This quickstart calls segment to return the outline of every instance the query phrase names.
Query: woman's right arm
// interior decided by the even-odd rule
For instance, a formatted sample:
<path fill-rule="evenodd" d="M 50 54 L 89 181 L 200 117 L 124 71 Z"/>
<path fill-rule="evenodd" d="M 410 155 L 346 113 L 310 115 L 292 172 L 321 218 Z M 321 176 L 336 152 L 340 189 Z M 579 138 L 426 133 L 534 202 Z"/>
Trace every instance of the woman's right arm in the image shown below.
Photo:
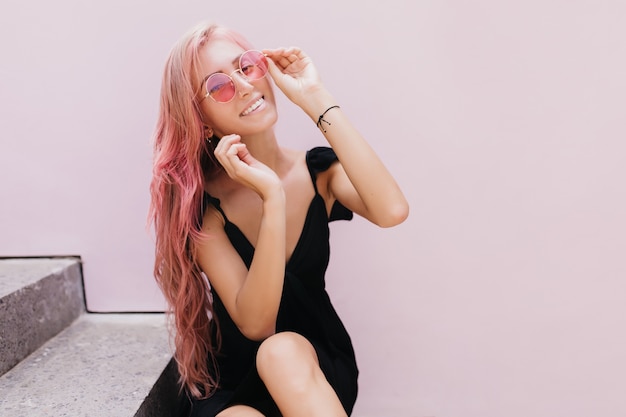
<path fill-rule="evenodd" d="M 203 221 L 203 231 L 207 237 L 200 242 L 197 251 L 197 257 L 199 264 L 222 301 L 230 316 L 243 334 L 253 340 L 261 340 L 275 333 L 275 326 L 282 293 L 285 268 L 285 241 L 286 231 L 285 196 L 280 181 L 275 173 L 251 157 L 247 152 L 244 145 L 235 140 L 230 143 L 223 138 L 218 146 L 226 148 L 215 151 L 218 158 L 231 177 L 256 191 L 263 200 L 263 211 L 253 259 L 248 269 L 231 243 L 224 230 L 224 220 L 219 212 L 212 205 L 206 211 Z"/>

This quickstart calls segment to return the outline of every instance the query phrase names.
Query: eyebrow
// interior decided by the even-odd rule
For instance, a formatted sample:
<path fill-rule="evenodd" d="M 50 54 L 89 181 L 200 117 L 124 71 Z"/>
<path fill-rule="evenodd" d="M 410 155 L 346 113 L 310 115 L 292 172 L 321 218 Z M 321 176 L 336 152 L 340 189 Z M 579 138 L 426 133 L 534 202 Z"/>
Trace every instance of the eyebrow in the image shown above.
<path fill-rule="evenodd" d="M 201 86 L 205 83 L 208 78 L 213 75 L 218 73 L 227 74 L 223 71 L 216 71 L 216 72 L 209 74 L 203 78 L 201 82 Z M 232 65 L 238 65 L 239 61 L 240 61 L 241 57 L 245 52 L 245 51 L 240 54 L 234 59 L 231 62 Z"/>

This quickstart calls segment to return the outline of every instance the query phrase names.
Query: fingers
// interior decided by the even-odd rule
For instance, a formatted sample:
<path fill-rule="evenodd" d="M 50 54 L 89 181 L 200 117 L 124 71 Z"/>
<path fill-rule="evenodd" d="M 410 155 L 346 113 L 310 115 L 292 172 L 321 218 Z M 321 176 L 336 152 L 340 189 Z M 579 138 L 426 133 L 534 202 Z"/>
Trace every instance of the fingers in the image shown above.
<path fill-rule="evenodd" d="M 246 145 L 241 142 L 241 137 L 238 135 L 227 135 L 222 137 L 215 149 L 214 154 L 229 176 L 232 178 L 237 175 L 238 170 L 240 170 L 243 163 L 241 156 L 247 155 Z"/>
<path fill-rule="evenodd" d="M 226 135 L 221 138 L 217 144 L 214 151 L 215 155 L 218 156 L 218 155 L 225 156 L 228 151 L 229 151 L 233 144 L 237 143 L 241 143 L 241 137 L 238 135 L 231 134 L 233 135 Z"/>
<path fill-rule="evenodd" d="M 267 49 L 261 50 L 265 55 L 274 59 L 281 57 L 289 57 L 289 59 L 293 61 L 303 54 L 303 52 L 300 48 L 291 46 L 293 47 L 281 47 L 273 49 Z"/>
<path fill-rule="evenodd" d="M 276 64 L 283 71 L 293 64 L 297 62 L 306 58 L 306 54 L 299 48 L 295 47 L 282 47 L 275 49 L 264 49 L 262 52 Z"/>
<path fill-rule="evenodd" d="M 215 149 L 215 155 L 229 177 L 235 181 L 253 190 L 263 198 L 268 195 L 268 192 L 281 186 L 279 177 L 268 167 L 257 160 L 251 155 L 246 146 L 241 140 L 241 136 L 235 134 L 223 136 Z"/>
<path fill-rule="evenodd" d="M 238 135 L 227 135 L 221 139 L 215 150 L 215 154 L 221 162 L 223 161 L 228 163 L 232 166 L 238 163 L 242 160 L 242 156 L 246 155 L 248 152 L 245 144 L 241 142 L 241 137 Z"/>
<path fill-rule="evenodd" d="M 294 76 L 289 73 L 280 64 L 280 66 L 271 59 L 268 62 L 268 70 L 271 77 L 278 87 L 284 92 L 285 88 L 285 83 L 288 78 L 292 78 Z"/>
<path fill-rule="evenodd" d="M 278 68 L 276 63 L 271 59 L 269 59 L 268 62 L 268 70 L 271 76 L 275 81 L 278 75 L 282 73 L 282 70 Z"/>
<path fill-rule="evenodd" d="M 241 140 L 241 136 L 232 134 L 225 136 L 221 139 L 214 152 L 216 157 L 223 167 L 228 175 L 233 179 L 241 181 L 242 177 L 250 174 L 250 168 L 258 168 L 259 163 L 249 152 L 245 144 Z"/>

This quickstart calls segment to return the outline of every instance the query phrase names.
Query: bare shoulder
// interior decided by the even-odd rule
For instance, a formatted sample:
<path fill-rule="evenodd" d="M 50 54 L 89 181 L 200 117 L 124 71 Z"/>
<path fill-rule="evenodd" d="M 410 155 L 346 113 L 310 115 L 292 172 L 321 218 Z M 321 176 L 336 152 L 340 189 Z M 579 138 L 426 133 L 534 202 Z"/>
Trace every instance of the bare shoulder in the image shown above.
<path fill-rule="evenodd" d="M 210 204 L 206 209 L 203 214 L 201 232 L 206 236 L 212 236 L 214 237 L 218 234 L 224 234 L 224 227 L 226 222 L 223 216 L 220 212 L 214 205 Z"/>
<path fill-rule="evenodd" d="M 293 171 L 292 178 L 299 183 L 298 190 L 295 194 L 300 195 L 304 202 L 309 202 L 314 192 L 312 185 L 314 179 L 317 192 L 325 201 L 328 210 L 330 210 L 335 201 L 335 198 L 331 190 L 331 182 L 333 177 L 338 173 L 344 173 L 343 169 L 337 161 L 333 162 L 328 169 L 321 171 L 317 171 L 313 177 L 312 177 L 307 164 L 307 151 L 302 150 L 292 151 Z"/>

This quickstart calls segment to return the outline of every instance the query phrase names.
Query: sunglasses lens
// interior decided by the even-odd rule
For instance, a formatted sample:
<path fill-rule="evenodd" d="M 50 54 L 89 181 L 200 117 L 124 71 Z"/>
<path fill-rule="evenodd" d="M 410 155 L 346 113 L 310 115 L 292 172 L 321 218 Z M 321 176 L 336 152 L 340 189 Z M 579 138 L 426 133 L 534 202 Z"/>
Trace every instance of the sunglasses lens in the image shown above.
<path fill-rule="evenodd" d="M 231 78 L 225 74 L 218 73 L 210 76 L 206 81 L 206 90 L 209 96 L 216 101 L 224 103 L 230 101 L 234 97 L 235 93 L 235 86 Z"/>
<path fill-rule="evenodd" d="M 248 80 L 252 81 L 257 80 L 263 78 L 266 74 L 268 70 L 268 64 L 267 59 L 264 54 L 258 51 L 247 51 L 241 56 L 240 60 L 240 64 L 241 72 L 245 75 Z"/>
<path fill-rule="evenodd" d="M 224 73 L 214 73 L 206 81 L 205 86 L 207 95 L 217 102 L 224 103 L 231 101 L 234 97 L 236 92 L 236 88 L 232 78 Z M 242 54 L 240 58 L 240 73 L 249 81 L 253 81 L 258 80 L 264 77 L 268 70 L 268 61 L 264 54 L 258 51 L 249 50 Z"/>

